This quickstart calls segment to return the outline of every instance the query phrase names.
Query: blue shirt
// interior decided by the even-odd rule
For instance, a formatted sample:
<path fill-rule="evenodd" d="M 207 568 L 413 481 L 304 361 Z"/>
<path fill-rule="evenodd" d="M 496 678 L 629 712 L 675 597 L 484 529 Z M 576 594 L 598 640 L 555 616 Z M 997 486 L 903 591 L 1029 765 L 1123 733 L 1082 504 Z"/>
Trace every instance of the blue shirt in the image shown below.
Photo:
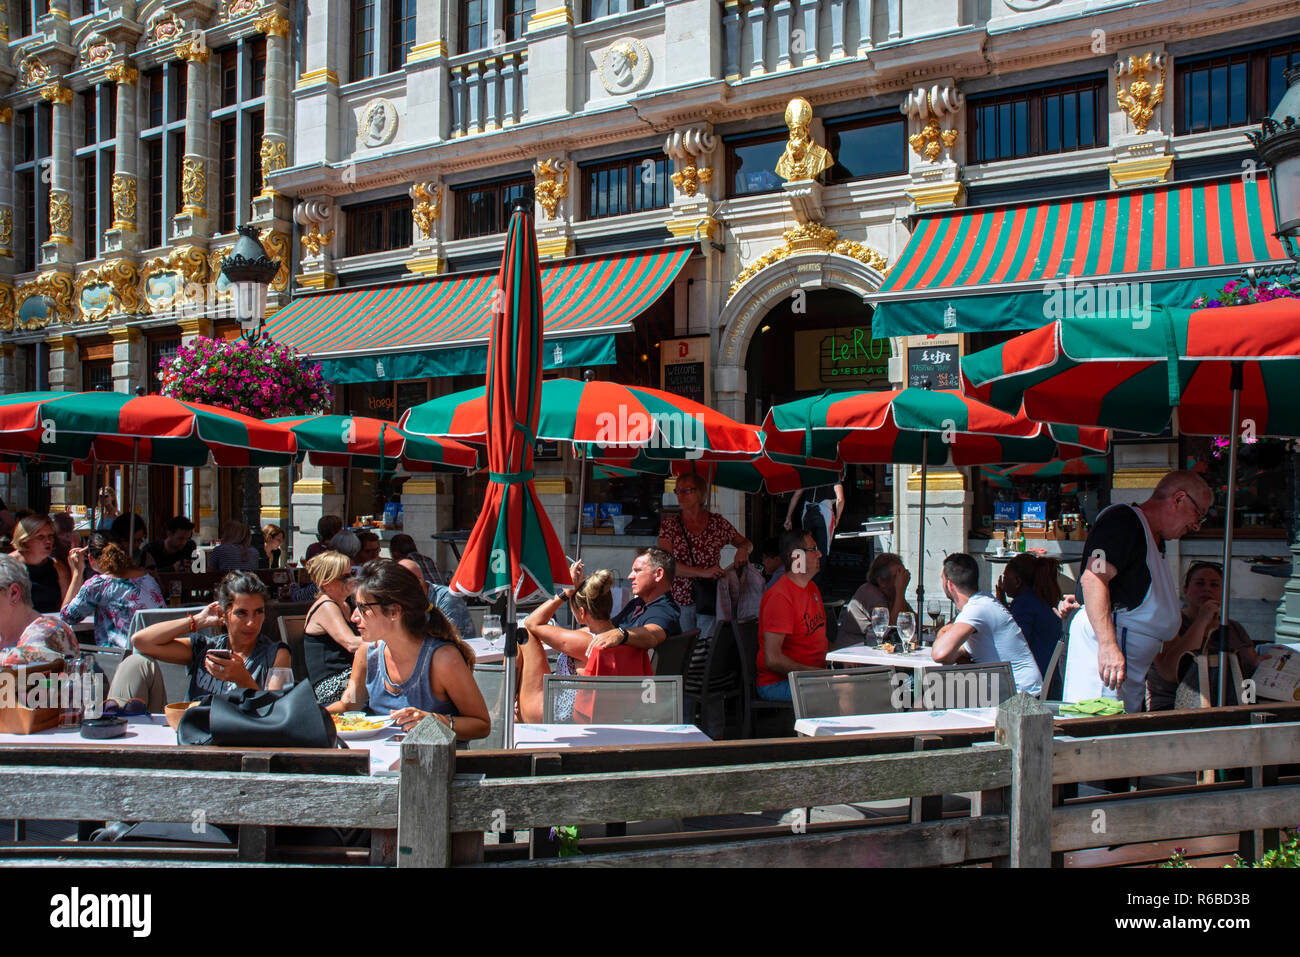
<path fill-rule="evenodd" d="M 1010 606 L 1011 615 L 1019 626 L 1041 672 L 1045 675 L 1052 655 L 1062 635 L 1062 620 L 1028 587 L 1014 599 Z"/>
<path fill-rule="evenodd" d="M 368 708 L 372 713 L 383 714 L 406 707 L 413 707 L 430 713 L 459 715 L 453 704 L 438 697 L 433 693 L 430 674 L 432 657 L 436 650 L 447 642 L 427 637 L 421 644 L 419 656 L 411 674 L 400 684 L 393 683 L 387 673 L 384 657 L 385 641 L 372 642 L 367 646 L 365 680 L 368 697 Z"/>
<path fill-rule="evenodd" d="M 463 640 L 478 636 L 466 603 L 462 598 L 452 593 L 446 585 L 431 584 L 428 591 L 431 602 L 447 617 L 456 628 Z"/>

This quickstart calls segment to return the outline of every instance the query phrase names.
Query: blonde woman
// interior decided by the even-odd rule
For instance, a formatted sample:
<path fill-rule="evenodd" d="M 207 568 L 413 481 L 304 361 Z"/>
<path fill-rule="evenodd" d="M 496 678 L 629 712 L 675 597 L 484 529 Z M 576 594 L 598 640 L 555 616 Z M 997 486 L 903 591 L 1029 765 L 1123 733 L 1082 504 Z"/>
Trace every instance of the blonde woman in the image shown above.
<path fill-rule="evenodd" d="M 351 619 L 352 610 L 348 605 L 353 583 L 351 559 L 338 551 L 326 551 L 315 556 L 306 564 L 306 570 L 318 590 L 318 596 L 306 613 L 304 625 L 304 653 L 309 679 L 320 702 L 327 705 L 338 701 L 349 684 L 355 652 L 364 643 Z"/>
<path fill-rule="evenodd" d="M 29 515 L 18 521 L 13 533 L 12 542 L 16 553 L 26 565 L 31 583 L 31 594 L 33 606 L 37 612 L 45 614 L 57 613 L 63 605 L 71 577 L 68 567 L 52 557 L 55 540 L 55 530 L 52 520 L 46 515 Z"/>

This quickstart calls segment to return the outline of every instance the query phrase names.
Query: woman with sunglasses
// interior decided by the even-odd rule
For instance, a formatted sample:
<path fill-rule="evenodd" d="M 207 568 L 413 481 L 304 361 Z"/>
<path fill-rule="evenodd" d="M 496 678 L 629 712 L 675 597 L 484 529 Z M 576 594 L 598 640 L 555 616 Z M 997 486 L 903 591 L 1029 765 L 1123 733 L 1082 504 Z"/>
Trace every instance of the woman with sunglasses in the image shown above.
<path fill-rule="evenodd" d="M 364 643 L 355 652 L 349 684 L 341 700 L 326 707 L 332 713 L 368 709 L 371 713 L 391 715 L 402 729 L 408 732 L 430 715 L 446 725 L 461 742 L 486 737 L 490 732 L 490 715 L 472 672 L 475 656 L 446 617 L 430 602 L 422 582 L 408 570 L 388 559 L 375 559 L 362 566 L 356 580 L 355 609 L 351 617 Z"/>
<path fill-rule="evenodd" d="M 1185 576 L 1184 587 L 1185 609 L 1182 614 L 1180 632 L 1175 639 L 1167 643 L 1155 659 L 1147 680 L 1148 710 L 1168 710 L 1176 707 L 1181 675 L 1185 668 L 1184 657 L 1189 655 L 1212 654 L 1217 667 L 1218 642 L 1215 636 L 1220 624 L 1223 581 L 1221 564 L 1198 561 L 1192 564 Z M 1253 675 L 1258 663 L 1258 657 L 1248 633 L 1240 623 L 1230 618 L 1226 651 L 1236 653 L 1244 679 Z"/>

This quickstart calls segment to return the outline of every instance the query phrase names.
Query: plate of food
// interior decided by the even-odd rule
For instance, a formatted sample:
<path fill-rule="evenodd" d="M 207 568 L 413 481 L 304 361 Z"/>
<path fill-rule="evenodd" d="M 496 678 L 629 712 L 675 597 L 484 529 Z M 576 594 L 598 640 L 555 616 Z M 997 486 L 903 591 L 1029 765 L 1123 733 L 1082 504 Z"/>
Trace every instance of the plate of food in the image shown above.
<path fill-rule="evenodd" d="M 356 740 L 372 737 L 394 724 L 392 716 L 374 715 L 369 715 L 362 712 L 347 712 L 332 715 L 338 735 L 345 740 Z"/>

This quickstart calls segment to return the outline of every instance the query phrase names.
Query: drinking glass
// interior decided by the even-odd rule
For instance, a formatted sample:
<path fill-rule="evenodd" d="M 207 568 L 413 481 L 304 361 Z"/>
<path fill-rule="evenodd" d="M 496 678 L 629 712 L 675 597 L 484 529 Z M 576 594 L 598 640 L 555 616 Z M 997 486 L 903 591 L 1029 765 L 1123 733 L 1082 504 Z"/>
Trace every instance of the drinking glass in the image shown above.
<path fill-rule="evenodd" d="M 481 633 L 481 637 L 487 641 L 490 649 L 496 650 L 495 642 L 499 640 L 503 634 L 500 615 L 484 615 Z"/>
<path fill-rule="evenodd" d="M 914 613 L 900 612 L 897 619 L 896 626 L 899 635 L 902 640 L 904 651 L 910 652 L 915 650 L 916 621 Z"/>
<path fill-rule="evenodd" d="M 876 606 L 871 609 L 871 623 L 872 629 L 876 637 L 876 642 L 877 646 L 881 643 L 890 626 L 889 617 L 889 609 L 884 606 Z"/>
<path fill-rule="evenodd" d="M 76 728 L 80 726 L 83 716 L 83 704 L 81 700 L 82 680 L 90 668 L 85 658 L 66 659 L 66 669 L 64 675 L 50 678 L 48 686 L 53 699 L 50 703 L 50 707 L 58 707 L 62 704 L 67 704 L 60 711 L 59 728 Z"/>
<path fill-rule="evenodd" d="M 936 638 L 943 615 L 940 599 L 935 598 L 931 598 L 926 600 L 926 613 L 931 620 L 932 624 L 932 631 Z"/>
<path fill-rule="evenodd" d="M 268 670 L 264 683 L 264 690 L 272 690 L 289 691 L 294 684 L 295 680 L 292 668 L 274 667 Z"/>

